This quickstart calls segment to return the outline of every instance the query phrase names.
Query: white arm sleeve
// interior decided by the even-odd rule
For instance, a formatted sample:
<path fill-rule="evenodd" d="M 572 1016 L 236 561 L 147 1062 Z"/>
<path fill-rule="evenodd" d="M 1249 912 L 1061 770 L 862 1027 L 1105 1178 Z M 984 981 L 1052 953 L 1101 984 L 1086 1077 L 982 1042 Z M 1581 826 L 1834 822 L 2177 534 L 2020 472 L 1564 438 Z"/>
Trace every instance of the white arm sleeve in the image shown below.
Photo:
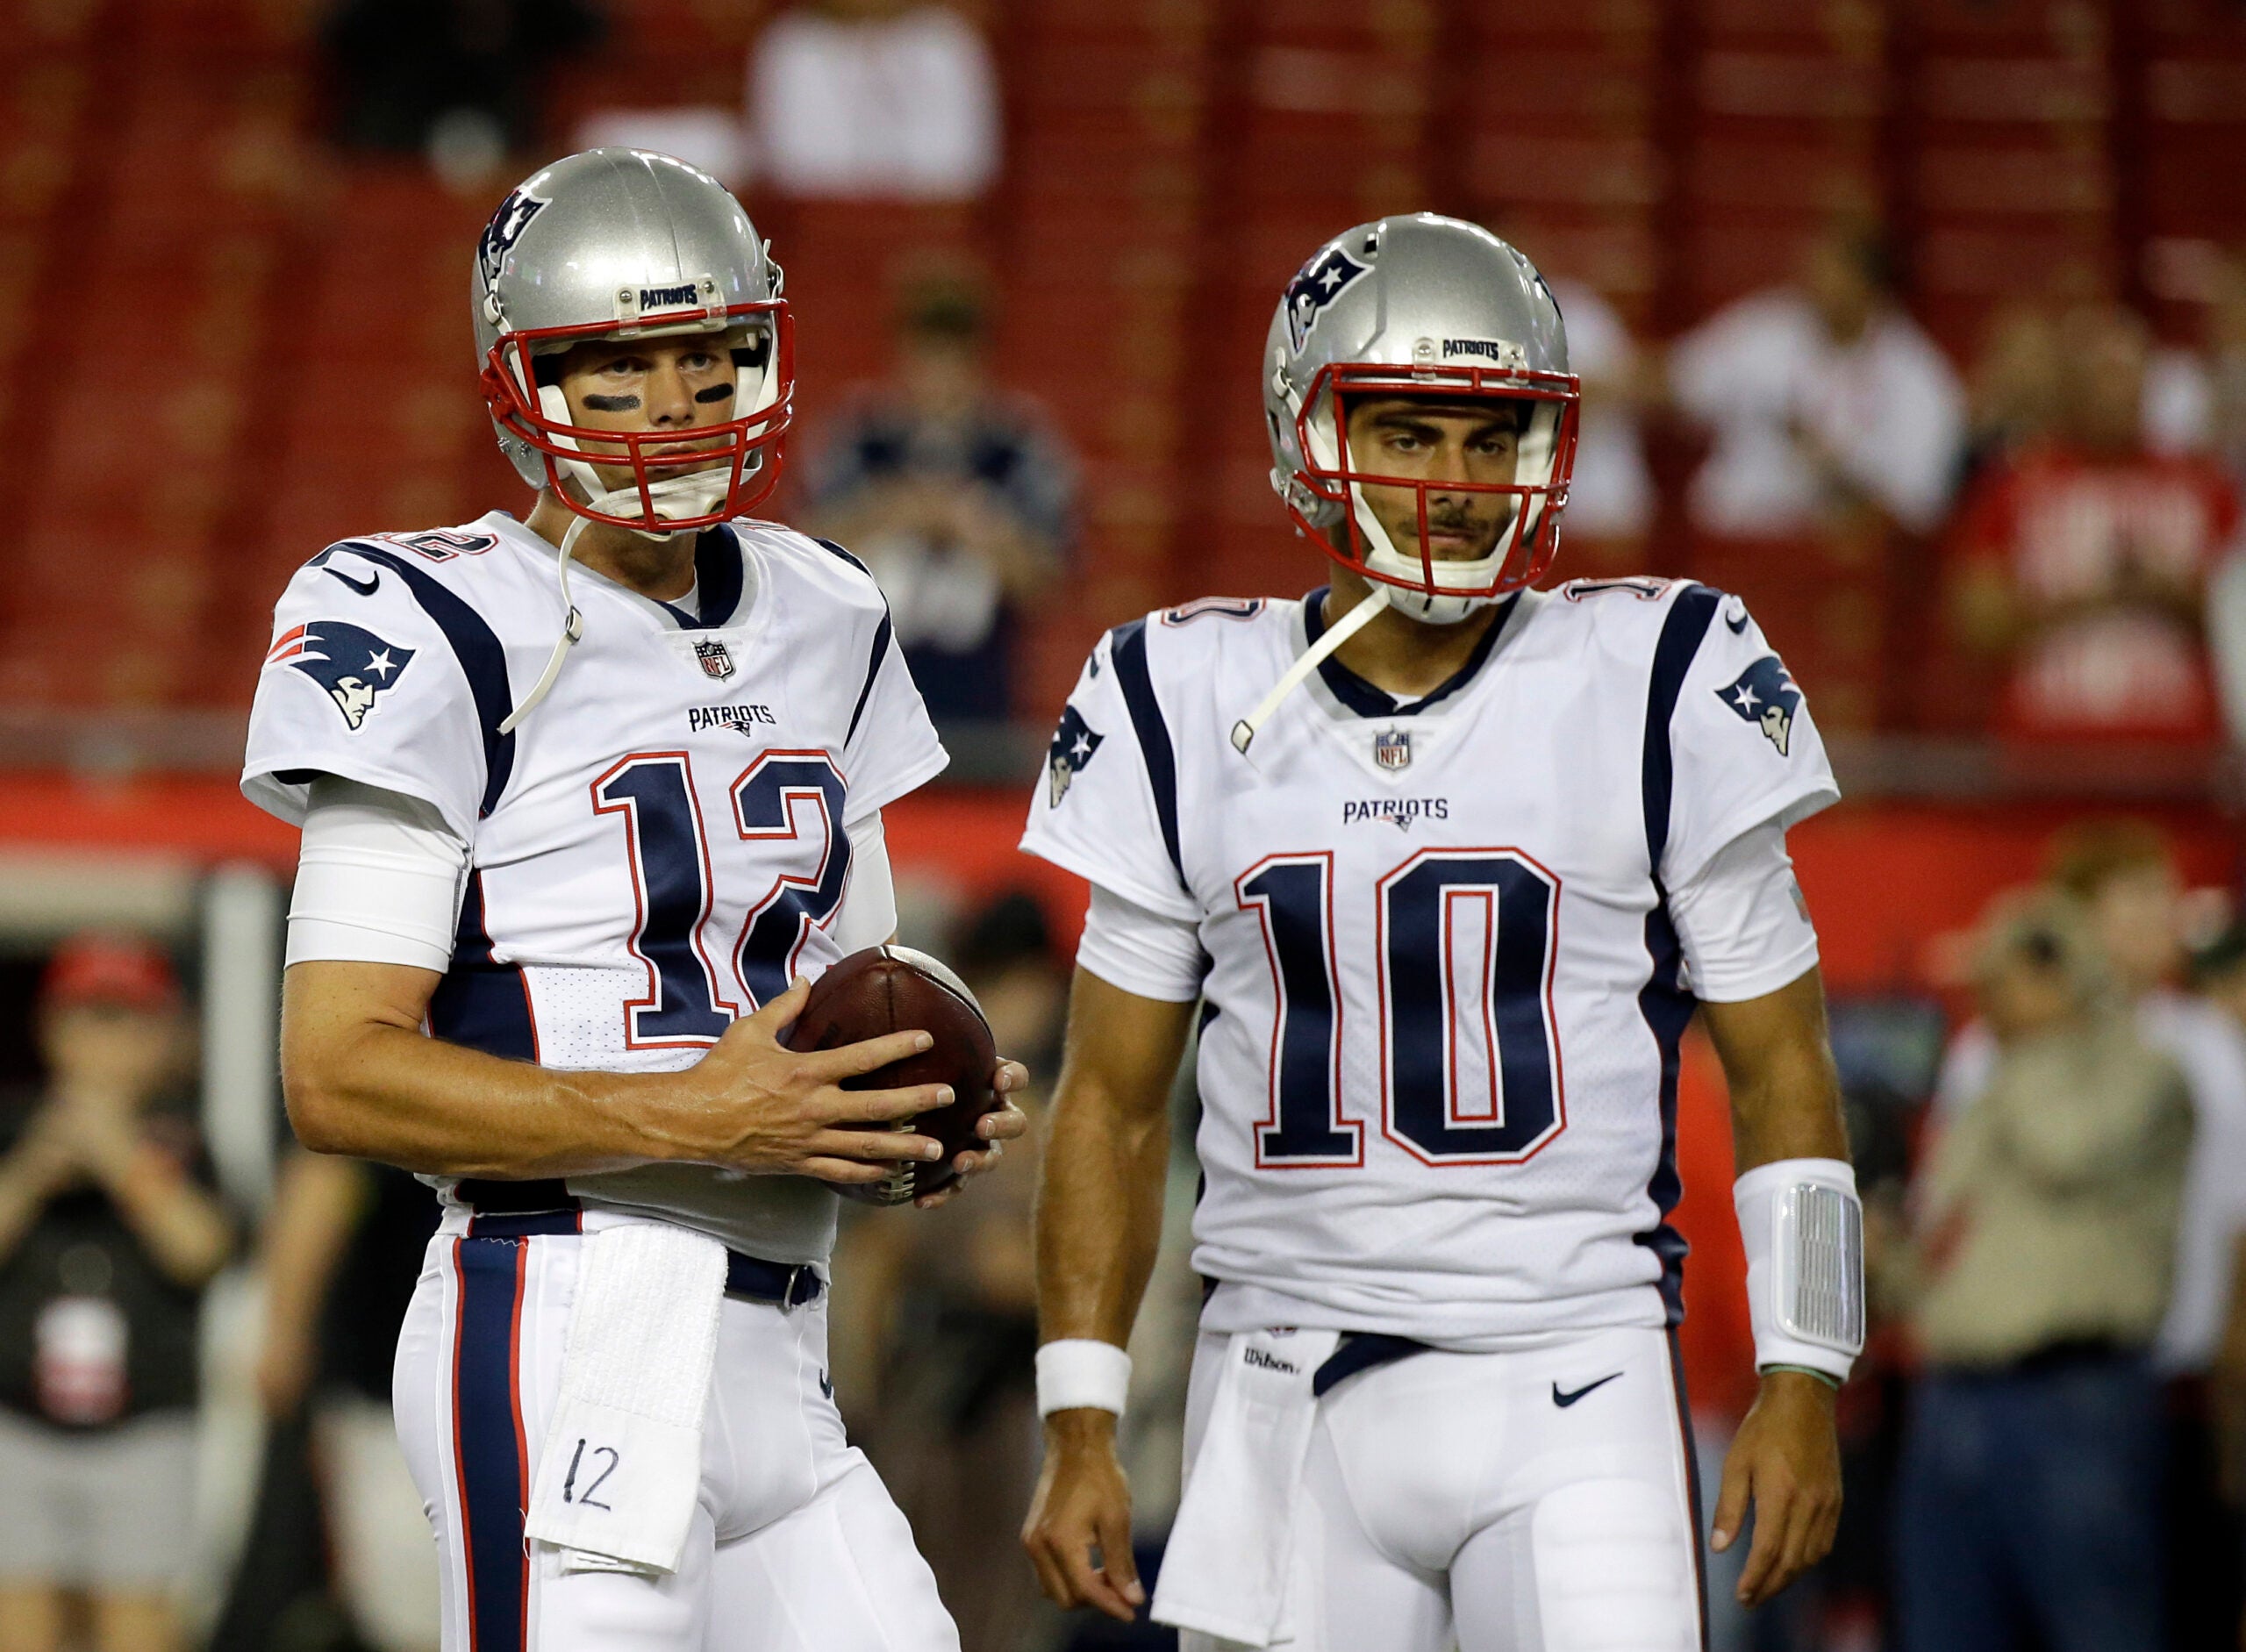
<path fill-rule="evenodd" d="M 1166 1002 L 1188 1003 L 1198 998 L 1207 962 L 1195 923 L 1157 912 L 1094 883 L 1076 962 L 1081 969 L 1139 997 Z"/>
<path fill-rule="evenodd" d="M 852 847 L 850 876 L 833 926 L 833 936 L 844 955 L 887 942 L 896 932 L 898 922 L 892 870 L 886 854 L 884 825 L 881 812 L 877 810 L 844 828 Z"/>
<path fill-rule="evenodd" d="M 1692 878 L 1669 893 L 1669 907 L 1685 956 L 1692 990 L 1703 1002 L 1737 1002 L 1774 992 L 1806 974 L 1818 961 L 1817 939 L 1792 871 L 1782 827 L 1774 820 L 1750 828 L 1716 853 Z"/>
<path fill-rule="evenodd" d="M 286 962 L 326 960 L 401 964 L 444 972 L 451 963 L 459 902 L 469 860 L 469 847 L 431 803 L 352 780 L 325 774 L 311 782 L 289 922 Z"/>

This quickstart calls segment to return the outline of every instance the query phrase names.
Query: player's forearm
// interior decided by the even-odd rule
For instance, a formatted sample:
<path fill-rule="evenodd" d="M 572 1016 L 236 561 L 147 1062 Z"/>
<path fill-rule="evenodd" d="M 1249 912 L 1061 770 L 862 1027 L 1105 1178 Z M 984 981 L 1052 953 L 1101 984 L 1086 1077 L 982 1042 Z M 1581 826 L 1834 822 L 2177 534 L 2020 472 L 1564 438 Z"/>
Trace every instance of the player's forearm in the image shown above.
<path fill-rule="evenodd" d="M 311 1075 L 283 1066 L 290 1116 L 304 1145 L 316 1152 L 345 1154 L 426 1174 L 510 1179 L 561 1176 L 626 1169 L 667 1156 L 642 1129 L 633 1099 L 668 1076 L 559 1071 L 488 1055 L 401 1028 L 369 1026 L 352 1044 L 349 1056 Z"/>
<path fill-rule="evenodd" d="M 1094 1077 L 1065 1076 L 1050 1115 L 1035 1224 L 1037 1290 L 1041 1341 L 1084 1337 L 1125 1346 L 1158 1253 L 1169 1146 L 1167 1113 L 1125 1107 Z"/>
<path fill-rule="evenodd" d="M 1836 1076 L 1828 1056 L 1821 1061 L 1774 1061 L 1751 1086 L 1733 1088 L 1735 1169 L 1742 1174 L 1757 1166 L 1778 1161 L 1800 1158 L 1850 1159 Z"/>
<path fill-rule="evenodd" d="M 562 1071 L 492 1056 L 428 1037 L 414 1023 L 338 1013 L 304 985 L 302 964 L 284 977 L 282 1076 L 289 1114 L 301 1142 L 314 1152 L 347 1155 L 429 1174 L 519 1180 L 623 1169 L 671 1155 L 647 1131 L 638 1100 L 676 1081 L 669 1075 Z"/>
<path fill-rule="evenodd" d="M 1738 1003 L 1705 1005 L 1703 1012 L 1724 1068 L 1731 1096 L 1736 1170 L 1742 1172 L 1780 1160 L 1817 1158 L 1847 1160 L 1849 1156 L 1837 1076 L 1827 1036 L 1820 975 L 1813 969 L 1788 985 L 1763 997 Z"/>

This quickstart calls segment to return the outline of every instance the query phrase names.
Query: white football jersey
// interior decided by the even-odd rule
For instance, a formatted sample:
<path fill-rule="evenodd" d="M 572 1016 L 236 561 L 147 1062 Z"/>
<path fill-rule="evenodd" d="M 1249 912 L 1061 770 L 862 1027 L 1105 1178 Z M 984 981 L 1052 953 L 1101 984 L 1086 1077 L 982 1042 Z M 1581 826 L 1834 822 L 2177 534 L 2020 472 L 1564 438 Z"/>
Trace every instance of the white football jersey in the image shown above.
<path fill-rule="evenodd" d="M 1581 581 L 1517 597 L 1465 669 L 1426 699 L 1402 705 L 1329 658 L 1240 754 L 1227 735 L 1320 631 L 1318 602 L 1204 600 L 1119 626 L 1094 649 L 1055 734 L 1023 846 L 1143 907 L 1196 926 L 1208 962 L 1198 1059 L 1205 1191 L 1195 1214 L 1195 1268 L 1219 1285 L 1204 1322 L 1216 1331 L 1291 1325 L 1404 1335 L 1471 1349 L 1613 1326 L 1662 1326 L 1680 1312 L 1683 1241 L 1665 1219 L 1680 1195 L 1673 1151 L 1678 1041 L 1694 1007 L 1664 898 L 1745 830 L 1811 814 L 1839 795 L 1800 692 L 1739 599 L 1694 583 L 1631 579 Z"/>
<path fill-rule="evenodd" d="M 876 584 L 847 553 L 772 523 L 741 520 L 700 536 L 694 612 L 639 595 L 580 566 L 570 576 L 584 627 L 550 694 L 511 734 L 497 728 L 542 671 L 564 620 L 554 547 L 504 512 L 454 529 L 347 540 L 316 555 L 286 587 L 253 708 L 243 789 L 251 800 L 293 824 L 303 821 L 310 779 L 328 773 L 426 800 L 472 847 L 454 960 L 428 1010 L 433 1034 L 490 1053 L 569 1069 L 665 1070 L 690 1066 L 733 1020 L 840 955 L 829 928 L 852 874 L 846 828 L 937 774 L 946 759 L 898 649 Z M 778 1262 L 819 1260 L 832 1245 L 836 1198 L 822 1183 L 685 1165 L 657 1165 L 569 1180 L 568 1191 L 590 1205 L 660 1215 Z"/>

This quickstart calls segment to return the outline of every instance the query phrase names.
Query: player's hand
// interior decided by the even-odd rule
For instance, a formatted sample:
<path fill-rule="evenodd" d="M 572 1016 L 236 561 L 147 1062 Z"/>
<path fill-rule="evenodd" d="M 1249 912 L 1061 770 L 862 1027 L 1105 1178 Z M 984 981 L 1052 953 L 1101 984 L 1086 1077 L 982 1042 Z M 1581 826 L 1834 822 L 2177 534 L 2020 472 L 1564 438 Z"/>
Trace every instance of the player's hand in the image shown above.
<path fill-rule="evenodd" d="M 782 1046 L 778 1036 L 799 1014 L 809 992 L 809 982 L 798 978 L 785 993 L 729 1026 L 714 1047 L 664 1092 L 673 1099 L 642 1123 L 672 1159 L 719 1164 L 762 1173 L 805 1175 L 835 1183 L 873 1183 L 884 1179 L 897 1162 L 940 1159 L 942 1145 L 933 1138 L 907 1131 L 869 1128 L 949 1105 L 955 1096 L 949 1085 L 930 1084 L 884 1090 L 843 1091 L 840 1083 L 933 1047 L 926 1031 L 902 1031 L 823 1051 L 797 1052 Z"/>
<path fill-rule="evenodd" d="M 1028 1130 L 1028 1117 L 1008 1098 L 1026 1088 L 1030 1079 L 1026 1068 L 1019 1062 L 1002 1059 L 994 1072 L 993 1087 L 1002 1105 L 978 1119 L 976 1131 L 990 1146 L 983 1150 L 963 1150 L 955 1155 L 954 1163 L 962 1179 L 915 1200 L 916 1208 L 931 1209 L 948 1202 L 965 1188 L 967 1178 L 994 1169 L 1002 1158 L 1005 1141 L 1020 1137 Z"/>
<path fill-rule="evenodd" d="M 1090 1606 L 1122 1621 L 1132 1622 L 1147 1598 L 1137 1576 L 1132 1547 L 1130 1492 L 1115 1451 L 1115 1417 L 1104 1410 L 1077 1409 L 1055 1412 L 1046 1420 L 1044 1462 L 1021 1536 L 1045 1593 L 1062 1607 Z"/>
<path fill-rule="evenodd" d="M 1720 1552 L 1729 1548 L 1742 1529 L 1751 1500 L 1756 1520 L 1752 1547 L 1736 1590 L 1741 1603 L 1753 1608 L 1773 1598 L 1830 1551 L 1842 1505 L 1840 1457 L 1835 1419 L 1836 1391 L 1828 1384 L 1802 1372 L 1771 1371 L 1763 1378 L 1761 1391 L 1727 1455 L 1713 1521 L 1713 1546 Z"/>

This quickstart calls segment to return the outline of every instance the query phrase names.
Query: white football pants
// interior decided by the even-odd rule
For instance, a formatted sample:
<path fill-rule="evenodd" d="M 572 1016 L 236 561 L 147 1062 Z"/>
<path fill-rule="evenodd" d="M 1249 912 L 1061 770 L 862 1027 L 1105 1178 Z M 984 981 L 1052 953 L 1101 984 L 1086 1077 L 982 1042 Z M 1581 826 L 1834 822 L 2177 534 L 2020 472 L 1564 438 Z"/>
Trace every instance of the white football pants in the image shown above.
<path fill-rule="evenodd" d="M 1669 1335 L 1656 1329 L 1598 1331 L 1533 1351 L 1488 1355 L 1426 1351 L 1346 1377 L 1321 1398 L 1297 1507 L 1287 1620 L 1294 1636 L 1273 1652 L 1698 1652 L 1704 1647 L 1701 1553 L 1682 1389 Z M 1188 1408 L 1186 1455 L 1198 1450 L 1226 1339 L 1204 1334 L 1197 1350 Z M 1180 1652 L 1215 1652 L 1232 1644 L 1185 1631 Z"/>
<path fill-rule="evenodd" d="M 465 1212 L 453 1212 L 431 1244 L 400 1341 L 393 1390 L 399 1436 L 436 1536 L 442 1568 L 444 1652 L 958 1652 L 959 1641 L 906 1523 L 864 1455 L 848 1446 L 827 1383 L 826 1297 L 790 1309 L 728 1297 L 723 1305 L 703 1448 L 703 1488 L 678 1572 L 660 1579 L 610 1571 L 564 1572 L 551 1545 L 524 1541 L 524 1512 L 558 1384 L 583 1239 L 572 1234 L 470 1238 Z"/>

